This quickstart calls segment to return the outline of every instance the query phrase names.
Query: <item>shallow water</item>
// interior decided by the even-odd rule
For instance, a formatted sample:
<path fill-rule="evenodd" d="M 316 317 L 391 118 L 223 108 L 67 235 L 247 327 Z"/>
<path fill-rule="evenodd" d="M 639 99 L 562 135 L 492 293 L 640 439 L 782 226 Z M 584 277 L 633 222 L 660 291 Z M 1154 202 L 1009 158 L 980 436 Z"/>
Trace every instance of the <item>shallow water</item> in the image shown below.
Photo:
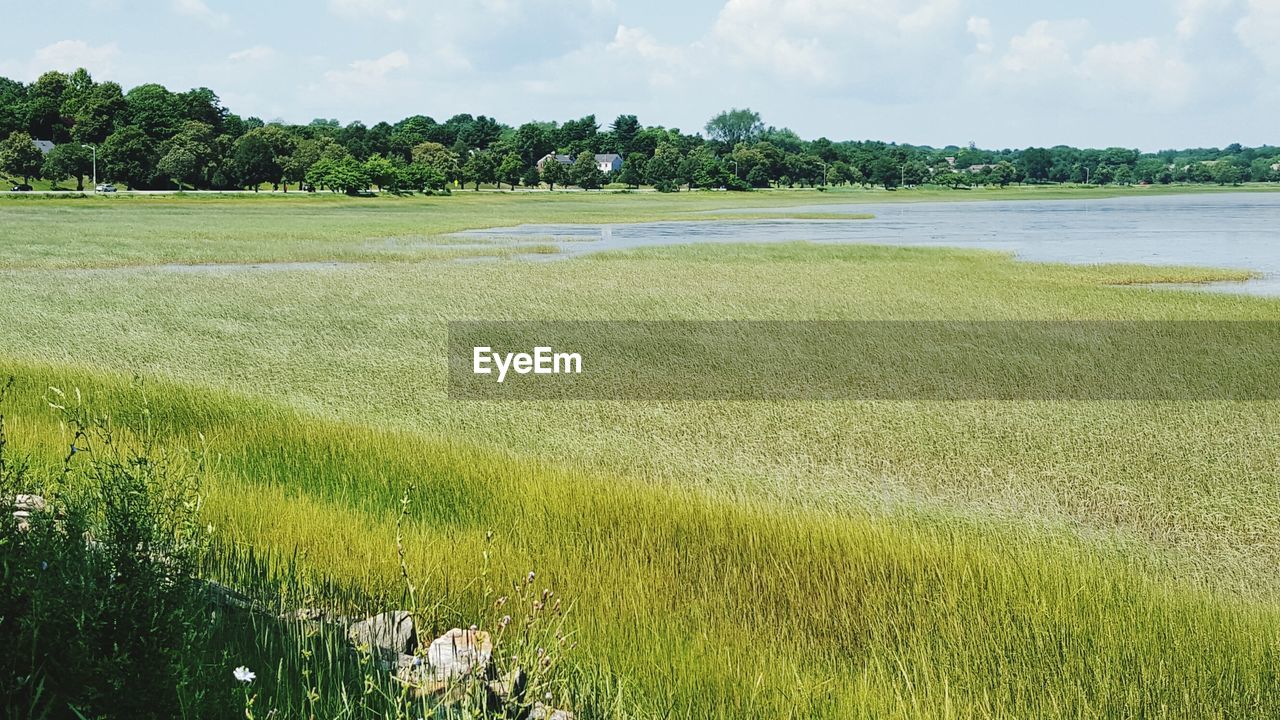
<path fill-rule="evenodd" d="M 802 220 L 684 221 L 607 225 L 527 225 L 465 232 L 458 235 L 528 242 L 531 238 L 560 247 L 560 258 L 591 252 L 690 243 L 774 242 L 793 241 L 977 248 L 1011 252 L 1022 260 L 1084 264 L 1129 263 L 1196 266 L 1252 270 L 1263 276 L 1243 283 L 1223 283 L 1192 287 L 1211 291 L 1280 296 L 1280 193 L 1221 193 L 1081 200 L 823 205 L 777 209 L 749 209 L 717 211 L 717 215 L 771 213 L 875 214 L 872 220 Z"/>

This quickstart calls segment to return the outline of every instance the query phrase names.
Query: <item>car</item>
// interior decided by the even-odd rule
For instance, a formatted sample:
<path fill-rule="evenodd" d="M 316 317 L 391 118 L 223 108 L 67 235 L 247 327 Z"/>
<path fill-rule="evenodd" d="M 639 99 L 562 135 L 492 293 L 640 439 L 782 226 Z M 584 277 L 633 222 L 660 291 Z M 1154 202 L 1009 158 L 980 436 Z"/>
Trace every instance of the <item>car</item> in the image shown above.
<path fill-rule="evenodd" d="M 33 187 L 27 184 L 19 184 L 15 185 L 11 188 L 11 192 L 31 192 L 33 189 Z"/>
<path fill-rule="evenodd" d="M 95 187 L 95 191 L 101 193 L 112 193 L 116 192 L 116 186 L 109 184 L 101 184 Z"/>

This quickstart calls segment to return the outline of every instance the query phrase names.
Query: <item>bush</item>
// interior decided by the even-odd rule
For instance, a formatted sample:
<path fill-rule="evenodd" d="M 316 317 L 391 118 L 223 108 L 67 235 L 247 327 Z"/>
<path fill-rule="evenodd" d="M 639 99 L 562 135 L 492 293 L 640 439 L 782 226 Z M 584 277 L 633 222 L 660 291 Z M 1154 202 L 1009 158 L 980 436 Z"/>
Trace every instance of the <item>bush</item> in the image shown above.
<path fill-rule="evenodd" d="M 0 415 L 0 623 L 0 713 L 7 717 L 72 717 L 171 718 L 183 714 L 179 699 L 191 680 L 188 660 L 194 648 L 204 644 L 196 614 L 201 608 L 193 572 L 199 553 L 201 532 L 196 521 L 199 502 L 196 476 L 176 473 L 170 463 L 153 458 L 145 435 L 132 442 L 106 418 L 92 418 L 79 407 L 64 408 L 58 397 L 53 401 L 71 435 L 63 470 L 57 477 L 40 477 L 7 449 Z M 43 496 L 46 508 L 20 521 L 11 510 L 19 493 Z"/>

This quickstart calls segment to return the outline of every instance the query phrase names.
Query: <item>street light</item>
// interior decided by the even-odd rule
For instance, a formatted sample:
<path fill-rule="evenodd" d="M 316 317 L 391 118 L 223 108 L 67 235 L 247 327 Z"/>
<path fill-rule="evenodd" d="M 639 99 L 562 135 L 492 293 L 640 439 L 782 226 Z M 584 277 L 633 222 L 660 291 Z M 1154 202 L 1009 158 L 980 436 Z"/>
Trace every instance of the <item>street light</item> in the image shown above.
<path fill-rule="evenodd" d="M 905 172 L 906 164 L 903 164 L 900 169 L 901 174 L 900 181 L 900 187 L 906 187 L 905 180 Z"/>
<path fill-rule="evenodd" d="M 828 171 L 827 173 L 828 166 L 825 160 L 819 160 L 823 167 L 823 180 L 822 184 L 825 188 L 828 184 Z"/>
<path fill-rule="evenodd" d="M 96 154 L 96 146 L 88 144 L 82 144 L 82 147 L 90 149 L 92 153 L 93 181 L 94 192 L 97 193 Z"/>

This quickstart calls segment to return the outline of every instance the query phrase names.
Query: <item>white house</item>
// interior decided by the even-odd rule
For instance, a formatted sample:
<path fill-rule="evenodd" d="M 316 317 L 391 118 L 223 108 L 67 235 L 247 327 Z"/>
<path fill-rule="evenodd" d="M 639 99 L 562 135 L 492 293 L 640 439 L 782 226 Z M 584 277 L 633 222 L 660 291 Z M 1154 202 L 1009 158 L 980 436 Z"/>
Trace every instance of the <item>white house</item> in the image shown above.
<path fill-rule="evenodd" d="M 621 171 L 623 159 L 620 154 L 595 154 L 594 159 L 601 173 L 610 174 Z M 576 160 L 576 156 L 552 153 L 545 156 L 536 163 L 540 172 L 545 163 L 552 160 L 566 166 L 572 166 Z"/>

